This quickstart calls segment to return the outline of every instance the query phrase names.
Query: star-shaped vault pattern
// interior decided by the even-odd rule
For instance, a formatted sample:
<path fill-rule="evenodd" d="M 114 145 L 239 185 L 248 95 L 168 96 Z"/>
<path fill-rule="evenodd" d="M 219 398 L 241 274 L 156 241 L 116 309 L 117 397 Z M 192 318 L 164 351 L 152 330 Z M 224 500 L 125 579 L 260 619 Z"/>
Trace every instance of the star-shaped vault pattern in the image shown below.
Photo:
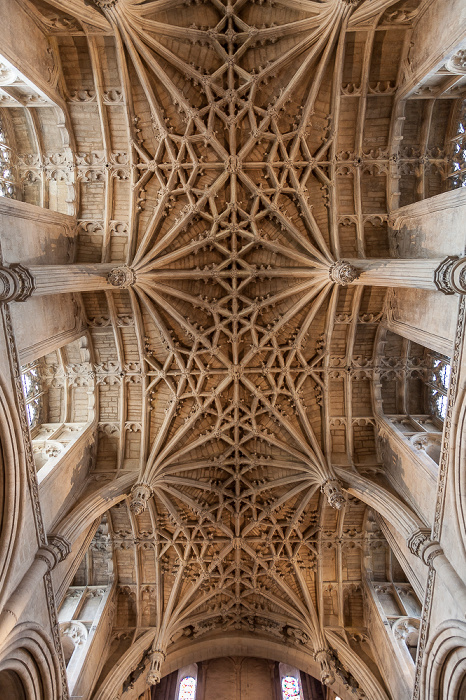
<path fill-rule="evenodd" d="M 196 637 L 216 629 L 247 629 L 293 637 L 317 650 L 326 648 L 319 611 L 316 576 L 318 519 L 323 500 L 338 510 L 347 502 L 330 461 L 328 411 L 323 398 L 330 375 L 327 329 L 337 307 L 340 290 L 329 277 L 329 269 L 341 256 L 335 215 L 335 129 L 330 118 L 322 118 L 319 100 L 332 110 L 344 32 L 358 4 L 341 0 L 289 0 L 285 20 L 268 24 L 269 6 L 264 3 L 226 0 L 187 1 L 95 0 L 110 24 L 124 62 L 124 88 L 131 119 L 132 167 L 131 242 L 126 262 L 135 276 L 135 284 L 119 293 L 130 297 L 143 363 L 143 390 L 146 403 L 142 427 L 144 438 L 138 478 L 132 493 L 131 512 L 152 534 L 156 556 L 155 649 L 162 652 L 182 637 Z"/>

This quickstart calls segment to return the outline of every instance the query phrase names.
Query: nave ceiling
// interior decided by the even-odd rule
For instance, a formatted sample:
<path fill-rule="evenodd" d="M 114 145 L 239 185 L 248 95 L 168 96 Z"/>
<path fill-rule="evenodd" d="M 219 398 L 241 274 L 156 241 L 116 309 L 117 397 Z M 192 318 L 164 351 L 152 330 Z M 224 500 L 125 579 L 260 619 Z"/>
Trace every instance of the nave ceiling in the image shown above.
<path fill-rule="evenodd" d="M 82 293 L 98 395 L 98 437 L 95 476 L 99 483 L 132 471 L 135 485 L 131 497 L 109 510 L 120 589 L 117 628 L 155 628 L 159 650 L 205 635 L 241 630 L 318 650 L 326 645 L 324 628 L 337 630 L 358 650 L 365 646 L 362 589 L 366 505 L 344 492 L 343 471 L 384 479 L 376 441 L 373 380 L 384 375 L 375 348 L 385 297 L 384 287 L 347 286 L 340 260 L 393 255 L 388 228 L 388 208 L 398 201 L 394 105 L 395 93 L 407 65 L 410 26 L 420 6 L 416 1 L 370 0 L 282 1 L 74 0 L 35 1 L 34 13 L 50 34 L 69 121 L 70 147 L 56 167 L 74 179 L 78 230 L 76 262 L 115 262 L 115 291 Z M 429 151 L 423 158 L 438 159 L 423 190 L 436 189 L 443 156 Z M 446 100 L 431 119 L 443 121 L 454 100 Z M 385 547 L 377 530 L 372 546 Z M 401 190 L 413 172 L 406 165 Z"/>

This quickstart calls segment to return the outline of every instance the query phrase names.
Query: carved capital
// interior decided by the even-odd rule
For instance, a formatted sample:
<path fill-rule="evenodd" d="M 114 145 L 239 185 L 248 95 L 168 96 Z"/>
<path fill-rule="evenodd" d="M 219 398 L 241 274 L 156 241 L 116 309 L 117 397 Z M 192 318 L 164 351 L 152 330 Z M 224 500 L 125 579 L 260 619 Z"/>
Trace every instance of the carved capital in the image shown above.
<path fill-rule="evenodd" d="M 431 566 L 433 561 L 436 557 L 444 554 L 443 550 L 439 542 L 435 541 L 430 541 L 421 549 L 421 555 L 422 559 L 427 566 Z"/>
<path fill-rule="evenodd" d="M 413 533 L 410 537 L 407 542 L 408 549 L 416 556 L 421 557 L 423 548 L 430 542 L 430 530 L 422 528 L 420 528 Z"/>
<path fill-rule="evenodd" d="M 144 483 L 140 483 L 133 486 L 131 493 L 131 497 L 130 508 L 133 514 L 138 515 L 142 513 L 146 508 L 148 499 L 152 496 L 152 491 L 149 485 Z"/>
<path fill-rule="evenodd" d="M 337 509 L 341 509 L 345 505 L 346 501 L 345 497 L 341 489 L 341 484 L 338 479 L 334 478 L 332 479 L 328 479 L 323 483 L 321 487 L 321 491 L 326 495 L 329 505 L 333 508 Z"/>
<path fill-rule="evenodd" d="M 127 288 L 131 286 L 135 283 L 136 277 L 134 270 L 126 265 L 125 265 L 112 269 L 108 275 L 107 280 L 111 285 L 120 288 Z"/>
<path fill-rule="evenodd" d="M 55 555 L 57 559 L 57 563 L 63 561 L 70 554 L 71 550 L 71 544 L 68 540 L 61 536 L 57 535 L 53 535 L 48 537 L 48 546 L 53 547 Z"/>
<path fill-rule="evenodd" d="M 25 267 L 20 264 L 12 264 L 8 267 L 4 266 L 0 266 L 0 302 L 23 301 L 30 297 L 35 287 L 34 279 L 29 271 Z"/>
<path fill-rule="evenodd" d="M 359 273 L 353 265 L 347 261 L 341 260 L 332 264 L 329 268 L 329 276 L 330 280 L 342 286 L 346 286 L 351 283 L 359 277 Z"/>
<path fill-rule="evenodd" d="M 447 295 L 451 295 L 455 293 L 466 294 L 466 258 L 455 256 L 447 256 L 435 271 L 434 276 L 435 283 L 438 289 Z"/>

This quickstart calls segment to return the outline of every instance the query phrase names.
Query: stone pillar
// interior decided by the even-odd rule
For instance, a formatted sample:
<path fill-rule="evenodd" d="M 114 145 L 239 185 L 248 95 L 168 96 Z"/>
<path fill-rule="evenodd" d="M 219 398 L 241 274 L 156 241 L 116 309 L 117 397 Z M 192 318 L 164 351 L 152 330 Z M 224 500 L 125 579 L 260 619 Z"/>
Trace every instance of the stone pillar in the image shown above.
<path fill-rule="evenodd" d="M 49 537 L 48 545 L 43 545 L 37 552 L 34 560 L 21 581 L 6 603 L 0 614 L 0 646 L 2 646 L 10 633 L 14 628 L 32 597 L 42 584 L 44 575 L 67 557 L 71 550 L 70 542 L 59 536 Z"/>
<path fill-rule="evenodd" d="M 40 296 L 64 293 L 103 290 L 111 291 L 117 288 L 125 288 L 131 286 L 136 280 L 135 272 L 126 265 L 118 267 L 111 263 L 97 264 L 43 265 L 31 265 L 27 269 L 21 265 L 15 264 L 0 267 L 0 302 L 25 301 L 30 295 Z"/>
<path fill-rule="evenodd" d="M 435 291 L 439 290 L 446 294 L 466 294 L 466 257 L 450 256 L 444 259 L 353 259 L 337 261 L 329 267 L 329 276 L 332 281 L 343 286 L 350 284 L 374 286 L 416 288 Z"/>
<path fill-rule="evenodd" d="M 442 547 L 438 541 L 430 540 L 427 529 L 417 529 L 407 541 L 408 549 L 417 556 L 428 566 L 432 566 L 443 585 L 462 610 L 466 619 L 466 585 L 452 565 L 445 554 Z"/>
<path fill-rule="evenodd" d="M 433 542 L 429 541 L 421 550 L 421 555 L 424 562 L 428 565 L 432 565 L 438 577 L 450 594 L 452 598 L 458 605 L 462 611 L 464 619 L 466 616 L 466 585 L 454 568 L 444 553 L 441 545 L 437 542 Z"/>

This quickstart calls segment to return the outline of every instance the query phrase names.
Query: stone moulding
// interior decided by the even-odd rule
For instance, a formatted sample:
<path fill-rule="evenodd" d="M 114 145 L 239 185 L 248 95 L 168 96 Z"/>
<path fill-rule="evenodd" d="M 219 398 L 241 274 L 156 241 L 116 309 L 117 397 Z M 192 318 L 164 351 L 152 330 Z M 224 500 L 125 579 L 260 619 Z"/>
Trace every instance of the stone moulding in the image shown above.
<path fill-rule="evenodd" d="M 329 269 L 329 276 L 330 280 L 342 286 L 346 286 L 352 283 L 359 277 L 359 273 L 353 265 L 345 260 L 337 261 L 332 264 Z"/>
<path fill-rule="evenodd" d="M 453 411 L 457 395 L 461 353 L 464 340 L 466 317 L 466 299 L 464 294 L 461 298 L 452 359 L 451 364 L 451 373 L 447 413 L 444 426 L 444 435 L 440 462 L 434 522 L 431 537 L 432 541 L 440 541 L 441 525 L 443 518 L 447 472 L 449 458 Z M 436 573 L 431 560 L 429 566 L 419 638 L 419 643 L 413 694 L 413 700 L 421 700 L 421 678 L 424 656 L 428 637 L 431 609 Z"/>
<path fill-rule="evenodd" d="M 8 351 L 14 390 L 16 395 L 16 402 L 23 440 L 27 479 L 32 503 L 37 536 L 41 547 L 48 547 L 40 503 L 37 477 L 23 393 L 18 355 L 9 308 L 7 304 L 3 304 L 1 310 L 4 329 L 8 345 Z M 44 576 L 45 589 L 52 634 L 53 642 L 59 665 L 61 684 L 61 700 L 69 700 L 69 694 L 67 676 L 60 635 L 53 585 L 50 570 Z M 60 543 L 63 552 L 67 549 L 64 541 Z"/>
<path fill-rule="evenodd" d="M 0 302 L 18 301 L 19 302 L 27 300 L 31 295 L 35 287 L 35 282 L 30 272 L 22 264 L 11 264 L 9 267 L 4 266 L 0 267 Z"/>
<path fill-rule="evenodd" d="M 126 265 L 124 265 L 119 267 L 113 268 L 108 275 L 107 279 L 110 284 L 115 287 L 122 288 L 127 288 L 133 285 L 136 280 L 136 276 L 134 270 Z"/>

